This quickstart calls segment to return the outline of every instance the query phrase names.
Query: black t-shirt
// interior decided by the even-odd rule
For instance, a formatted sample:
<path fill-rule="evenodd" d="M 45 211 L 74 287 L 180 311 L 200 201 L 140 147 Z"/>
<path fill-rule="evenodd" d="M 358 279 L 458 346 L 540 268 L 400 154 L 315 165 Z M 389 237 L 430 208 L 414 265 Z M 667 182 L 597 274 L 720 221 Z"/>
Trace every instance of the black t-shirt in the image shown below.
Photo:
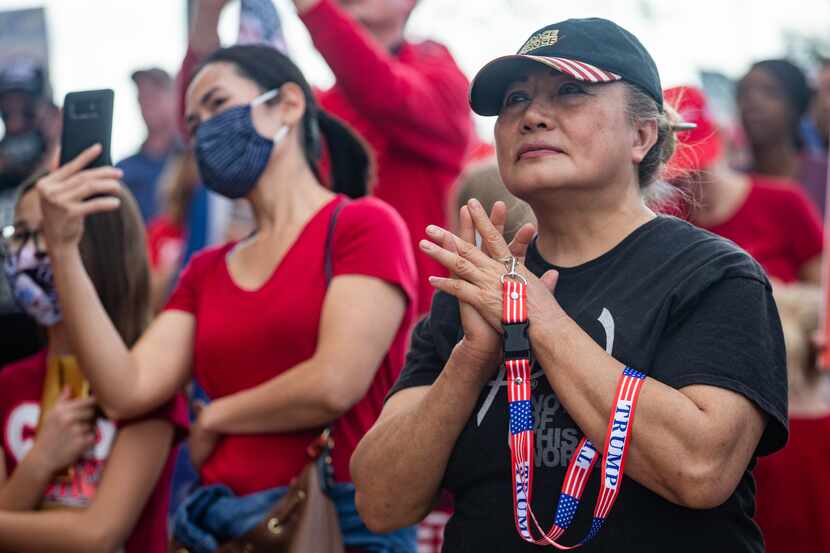
<path fill-rule="evenodd" d="M 730 389 L 752 400 L 768 417 L 768 423 L 755 454 L 764 455 L 781 448 L 786 442 L 787 389 L 783 335 L 768 281 L 758 264 L 732 243 L 675 218 L 660 216 L 639 227 L 611 251 L 579 267 L 557 268 L 547 263 L 532 243 L 525 264 L 537 276 L 554 267 L 560 274 L 554 296 L 570 317 L 614 358 L 674 388 L 700 384 Z M 443 485 L 455 494 L 455 512 L 445 531 L 444 553 L 517 551 L 538 552 L 539 547 L 522 541 L 515 528 L 511 490 L 506 383 L 503 371 L 485 387 L 451 454 Z M 722 506 L 709 510 L 694 510 L 674 505 L 626 476 L 617 501 L 599 535 L 580 551 L 588 552 L 763 552 L 762 535 L 753 521 L 755 488 L 750 471 L 755 462 L 754 457 L 733 494 Z M 536 440 L 533 508 L 544 530 L 551 526 L 567 464 L 582 433 L 561 405 L 538 364 L 533 368 L 532 395 Z M 404 388 L 433 384 L 462 334 L 456 299 L 441 293 L 435 295 L 430 315 L 415 327 L 407 362 L 390 395 Z M 599 486 L 599 463 L 593 471 L 574 521 L 560 543 L 573 544 L 587 533 Z"/>

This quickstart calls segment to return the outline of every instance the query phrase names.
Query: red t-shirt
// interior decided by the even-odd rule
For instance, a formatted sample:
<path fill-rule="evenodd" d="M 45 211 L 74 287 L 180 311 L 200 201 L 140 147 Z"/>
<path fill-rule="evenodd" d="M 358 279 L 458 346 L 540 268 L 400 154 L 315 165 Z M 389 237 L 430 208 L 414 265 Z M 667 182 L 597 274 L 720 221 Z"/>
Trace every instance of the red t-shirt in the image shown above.
<path fill-rule="evenodd" d="M 175 225 L 167 216 L 159 216 L 149 223 L 146 231 L 149 263 L 154 270 L 160 266 L 171 267 L 179 263 L 184 249 L 184 229 L 179 225 Z"/>
<path fill-rule="evenodd" d="M 3 425 L 3 451 L 7 472 L 10 476 L 19 462 L 30 450 L 34 444 L 40 411 L 40 404 L 47 367 L 47 351 L 43 351 L 4 367 L 0 373 L 0 421 Z M 77 463 L 74 468 L 78 475 L 74 486 L 56 482 L 50 485 L 43 498 L 51 504 L 65 505 L 69 507 L 84 507 L 92 500 L 106 461 L 121 425 L 100 417 L 97 421 L 97 442 L 90 454 Z M 162 473 L 132 533 L 125 544 L 125 553 L 165 553 L 168 547 L 167 526 L 167 513 L 170 494 L 170 487 L 175 461 L 175 450 L 171 450 Z M 188 427 L 186 404 L 182 396 L 178 396 L 162 410 L 141 419 L 160 417 L 170 420 L 177 429 L 177 441 Z"/>
<path fill-rule="evenodd" d="M 166 308 L 192 313 L 197 321 L 194 348 L 194 373 L 210 398 L 215 399 L 260 385 L 313 356 L 317 345 L 322 305 L 327 289 L 324 268 L 325 242 L 333 209 L 346 198 L 338 196 L 312 217 L 266 283 L 256 291 L 244 291 L 234 283 L 228 271 L 226 257 L 235 244 L 210 248 L 194 256 L 181 275 L 180 281 Z M 381 410 L 386 393 L 396 379 L 403 364 L 409 329 L 414 321 L 416 295 L 415 268 L 406 227 L 393 209 L 377 199 L 365 198 L 350 203 L 342 208 L 337 218 L 332 250 L 333 276 L 352 274 L 372 276 L 400 287 L 408 299 L 407 311 L 388 353 L 384 358 L 365 397 L 334 424 L 335 447 L 333 451 L 335 478 L 339 481 L 349 481 L 348 461 L 357 443 L 375 421 Z M 278 434 L 224 435 L 211 456 L 202 466 L 201 475 L 205 484 L 223 483 L 239 494 L 246 494 L 288 484 L 307 463 L 306 447 L 319 435 L 319 429 Z"/>
<path fill-rule="evenodd" d="M 756 501 L 757 507 L 756 521 L 763 531 L 767 553 L 809 553 L 830 551 L 830 416 L 816 418 L 790 418 L 789 440 L 786 448 L 770 456 L 760 458 L 754 473 L 757 485 Z"/>
<path fill-rule="evenodd" d="M 805 263 L 821 254 L 823 245 L 822 223 L 815 208 L 795 182 L 751 174 L 751 188 L 743 204 L 727 222 L 706 229 L 731 240 L 745 250 L 760 263 L 770 277 L 786 282 L 793 282 L 800 279 L 800 272 Z"/>
<path fill-rule="evenodd" d="M 316 46 L 336 76 L 336 86 L 318 95 L 321 106 L 350 124 L 371 146 L 377 165 L 377 183 L 373 193 L 398 211 L 408 226 L 417 265 L 419 292 L 418 313 L 428 312 L 434 290 L 426 279 L 431 275 L 445 275 L 447 270 L 417 248 L 417 242 L 425 236 L 425 228 L 429 223 L 447 227 L 447 208 L 451 188 L 461 171 L 475 135 L 468 100 L 468 81 L 445 46 L 429 41 L 416 44 L 405 42 L 392 54 L 382 49 L 360 25 L 331 0 L 323 0 L 301 16 Z"/>

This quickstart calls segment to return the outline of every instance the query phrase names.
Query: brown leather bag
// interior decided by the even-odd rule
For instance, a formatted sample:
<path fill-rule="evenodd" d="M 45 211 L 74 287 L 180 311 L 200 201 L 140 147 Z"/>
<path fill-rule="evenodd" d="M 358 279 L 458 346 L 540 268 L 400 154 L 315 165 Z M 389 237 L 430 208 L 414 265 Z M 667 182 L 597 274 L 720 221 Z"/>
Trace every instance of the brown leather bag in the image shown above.
<path fill-rule="evenodd" d="M 320 461 L 331 462 L 329 452 L 333 445 L 328 428 L 309 448 L 310 461 L 290 485 L 286 494 L 279 499 L 266 517 L 254 528 L 235 539 L 225 542 L 217 549 L 217 553 L 345 553 L 337 512 L 333 502 L 323 491 L 320 472 Z M 171 553 L 190 553 L 186 546 L 173 542 L 171 546 Z"/>

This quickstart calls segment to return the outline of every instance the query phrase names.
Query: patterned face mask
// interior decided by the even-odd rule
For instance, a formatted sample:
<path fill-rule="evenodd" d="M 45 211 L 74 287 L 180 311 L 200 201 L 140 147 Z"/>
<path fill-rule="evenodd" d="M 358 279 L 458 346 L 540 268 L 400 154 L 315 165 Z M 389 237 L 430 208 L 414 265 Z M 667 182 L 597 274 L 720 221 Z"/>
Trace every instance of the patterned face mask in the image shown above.
<path fill-rule="evenodd" d="M 253 123 L 251 113 L 252 108 L 277 96 L 280 90 L 274 89 L 257 97 L 249 105 L 233 107 L 215 115 L 200 125 L 195 134 L 195 152 L 200 174 L 207 187 L 220 195 L 233 199 L 244 197 L 251 191 L 266 168 L 273 149 L 284 139 L 289 129 L 284 124 L 271 139 L 260 136 Z"/>
<path fill-rule="evenodd" d="M 61 321 L 62 317 L 55 289 L 51 264 L 47 255 L 38 253 L 34 244 L 28 243 L 18 252 L 7 256 L 4 263 L 4 271 L 15 299 L 21 309 L 43 326 L 51 326 Z"/>

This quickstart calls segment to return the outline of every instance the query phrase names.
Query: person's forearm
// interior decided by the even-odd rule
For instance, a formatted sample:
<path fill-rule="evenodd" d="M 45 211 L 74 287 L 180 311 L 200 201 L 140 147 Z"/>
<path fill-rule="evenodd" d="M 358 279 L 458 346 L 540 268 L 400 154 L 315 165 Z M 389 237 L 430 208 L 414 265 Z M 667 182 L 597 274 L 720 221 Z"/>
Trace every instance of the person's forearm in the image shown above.
<path fill-rule="evenodd" d="M 648 377 L 641 390 L 631 432 L 629 456 L 626 462 L 626 474 L 666 499 L 680 505 L 695 506 L 700 495 L 708 492 L 703 489 L 701 475 L 730 453 L 729 445 L 718 443 L 711 439 L 712 430 L 707 423 L 706 413 L 685 394 Z M 535 357 L 543 368 L 556 394 L 571 417 L 599 450 L 603 447 L 618 382 L 624 366 L 605 352 L 570 318 L 553 331 L 531 326 L 531 339 Z"/>
<path fill-rule="evenodd" d="M 194 13 L 191 25 L 189 39 L 189 46 L 197 56 L 204 57 L 220 47 L 220 40 L 218 32 L 218 24 L 221 12 L 221 8 L 210 6 L 206 3 L 194 2 Z"/>
<path fill-rule="evenodd" d="M 84 267 L 77 246 L 58 251 L 50 251 L 56 288 L 60 298 L 63 318 L 72 348 L 102 408 L 110 415 L 120 407 L 130 403 L 131 395 L 135 393 L 138 373 L 130 353 L 106 312 Z"/>
<path fill-rule="evenodd" d="M 33 512 L 0 512 L 0 551 L 11 551 L 19 553 L 112 553 L 122 544 L 112 543 L 97 523 L 86 516 L 85 510 L 74 509 Z"/>
<path fill-rule="evenodd" d="M 204 56 L 196 53 L 189 45 L 182 60 L 180 68 L 176 78 L 177 112 L 178 119 L 177 122 L 179 135 L 187 140 L 189 134 L 185 120 L 186 106 L 186 92 L 195 71 Z"/>
<path fill-rule="evenodd" d="M 376 424 L 361 440 L 351 459 L 351 473 L 357 489 L 356 501 L 362 518 L 370 528 L 377 532 L 386 532 L 416 523 L 428 513 L 439 490 L 452 449 L 471 415 L 484 383 L 479 379 L 469 377 L 471 366 L 479 363 L 456 346 L 444 369 L 422 399 L 411 409 L 393 416 Z"/>
<path fill-rule="evenodd" d="M 329 423 L 347 411 L 361 396 L 351 400 L 342 388 L 328 379 L 326 372 L 317 366 L 316 358 L 312 358 L 257 386 L 214 400 L 200 419 L 206 430 L 223 434 L 276 433 L 318 428 Z"/>
<path fill-rule="evenodd" d="M 179 133 L 182 137 L 188 137 L 188 129 L 185 121 L 186 103 L 186 91 L 197 67 L 206 56 L 219 48 L 221 44 L 218 32 L 218 24 L 221 8 L 214 7 L 198 2 L 193 2 L 194 10 L 186 51 L 176 79 L 178 118 L 177 122 Z"/>
<path fill-rule="evenodd" d="M 37 454 L 36 450 L 32 450 L 22 459 L 6 482 L 0 487 L 0 511 L 27 511 L 35 509 L 39 504 L 47 487 L 53 475 L 51 467 Z"/>

